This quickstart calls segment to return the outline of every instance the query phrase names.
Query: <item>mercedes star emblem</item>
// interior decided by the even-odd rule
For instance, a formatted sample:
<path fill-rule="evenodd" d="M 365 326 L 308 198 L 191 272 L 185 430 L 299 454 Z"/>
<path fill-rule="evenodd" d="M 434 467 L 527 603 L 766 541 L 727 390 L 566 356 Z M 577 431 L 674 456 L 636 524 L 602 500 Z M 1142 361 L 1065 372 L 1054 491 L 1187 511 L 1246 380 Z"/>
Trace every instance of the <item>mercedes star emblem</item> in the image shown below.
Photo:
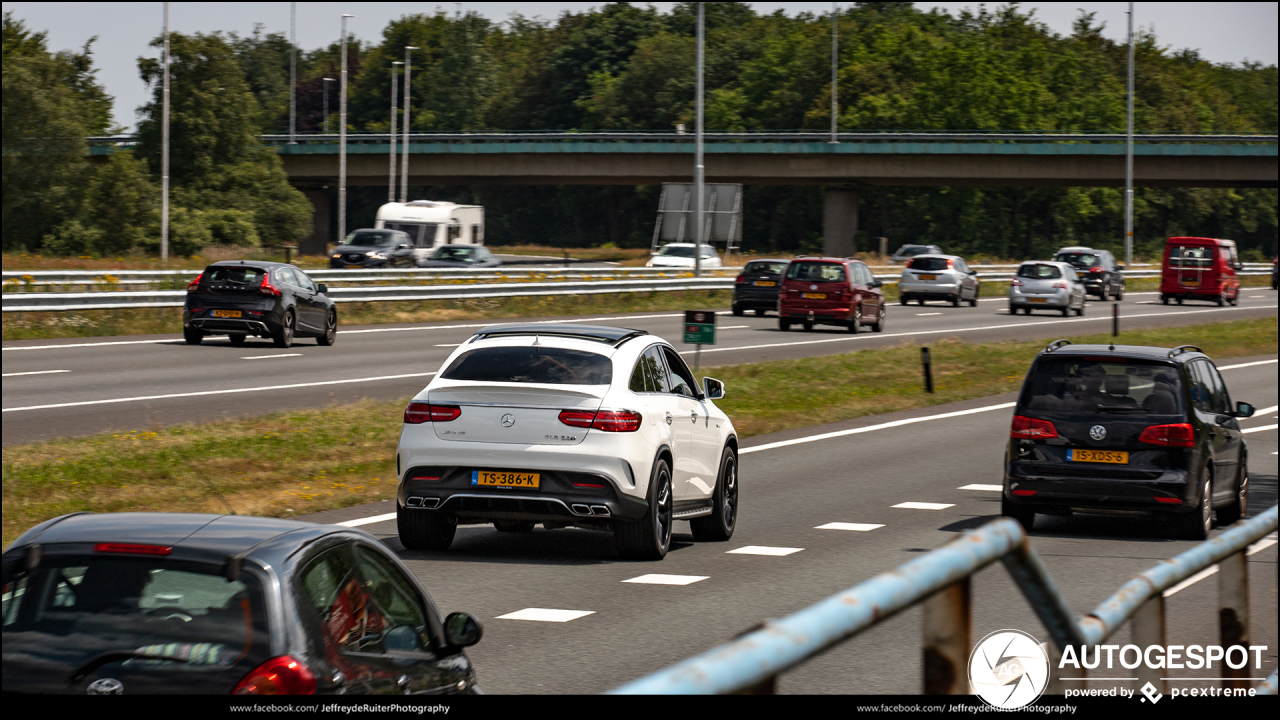
<path fill-rule="evenodd" d="M 502 416 L 501 423 L 503 426 L 508 428 L 513 426 L 515 423 L 515 419 L 513 415 L 508 413 Z"/>

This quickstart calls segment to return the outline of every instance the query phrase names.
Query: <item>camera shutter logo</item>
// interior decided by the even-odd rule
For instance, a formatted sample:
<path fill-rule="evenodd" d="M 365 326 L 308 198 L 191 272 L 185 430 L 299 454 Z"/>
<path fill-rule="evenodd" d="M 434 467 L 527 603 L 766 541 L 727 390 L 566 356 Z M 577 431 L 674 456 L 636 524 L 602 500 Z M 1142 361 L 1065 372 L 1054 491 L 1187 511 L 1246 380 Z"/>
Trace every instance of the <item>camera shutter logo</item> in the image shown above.
<path fill-rule="evenodd" d="M 1049 679 L 1050 665 L 1046 652 L 1037 640 L 1027 633 L 1016 630 L 1000 630 L 987 635 L 973 649 L 969 663 L 969 677 L 971 690 L 985 702 L 994 707 L 1007 710 L 1021 708 L 1037 700 L 1044 691 Z"/>

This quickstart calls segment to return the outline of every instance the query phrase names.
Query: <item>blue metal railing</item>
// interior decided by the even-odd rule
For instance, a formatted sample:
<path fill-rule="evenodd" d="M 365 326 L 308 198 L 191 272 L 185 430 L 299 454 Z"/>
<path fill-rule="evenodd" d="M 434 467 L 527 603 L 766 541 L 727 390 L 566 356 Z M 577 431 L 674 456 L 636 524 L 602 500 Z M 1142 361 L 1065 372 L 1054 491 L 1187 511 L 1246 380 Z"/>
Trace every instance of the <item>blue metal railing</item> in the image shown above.
<path fill-rule="evenodd" d="M 925 693 L 968 694 L 965 670 L 969 649 L 968 579 L 973 573 L 1001 559 L 1049 633 L 1056 657 L 1068 646 L 1078 648 L 1100 644 L 1131 616 L 1149 625 L 1155 607 L 1161 612 L 1157 642 L 1163 644 L 1163 592 L 1210 565 L 1238 560 L 1242 570 L 1247 547 L 1277 528 L 1277 505 L 1261 514 L 1133 578 L 1088 615 L 1077 620 L 1019 524 L 1003 518 L 968 532 L 939 549 L 828 598 L 783 619 L 766 621 L 760 629 L 661 671 L 613 689 L 614 694 L 715 694 L 772 691 L 777 675 L 913 605 L 924 601 L 925 649 Z M 1236 582 L 1246 588 L 1242 594 L 1232 583 L 1233 574 L 1221 582 L 1223 601 L 1246 606 L 1229 608 L 1245 618 L 1245 636 L 1224 637 L 1224 646 L 1247 642 L 1247 582 Z M 951 664 L 941 672 L 931 672 L 931 664 Z M 954 678 L 939 685 L 936 678 Z"/>

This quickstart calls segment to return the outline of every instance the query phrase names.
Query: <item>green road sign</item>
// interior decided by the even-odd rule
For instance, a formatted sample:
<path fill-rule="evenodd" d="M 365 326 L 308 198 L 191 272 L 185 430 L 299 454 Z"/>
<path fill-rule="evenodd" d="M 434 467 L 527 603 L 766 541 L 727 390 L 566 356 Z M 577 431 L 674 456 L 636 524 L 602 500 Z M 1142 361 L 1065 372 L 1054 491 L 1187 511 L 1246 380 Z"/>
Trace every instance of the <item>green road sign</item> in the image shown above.
<path fill-rule="evenodd" d="M 707 344 L 715 344 L 715 322 L 716 314 L 712 311 L 685 311 L 685 318 L 683 343 L 700 345 Z"/>

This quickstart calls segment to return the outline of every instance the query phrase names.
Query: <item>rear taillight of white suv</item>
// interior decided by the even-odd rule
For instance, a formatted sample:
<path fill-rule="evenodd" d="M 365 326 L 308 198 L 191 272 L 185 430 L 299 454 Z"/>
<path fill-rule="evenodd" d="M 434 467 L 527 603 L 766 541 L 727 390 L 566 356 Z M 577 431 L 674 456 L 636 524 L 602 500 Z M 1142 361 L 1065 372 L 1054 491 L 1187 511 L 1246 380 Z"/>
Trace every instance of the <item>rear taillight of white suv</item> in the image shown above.
<path fill-rule="evenodd" d="M 643 418 L 640 413 L 629 410 L 602 410 L 598 411 L 564 410 L 559 415 L 559 420 L 564 424 L 575 427 L 595 429 L 607 432 L 634 432 L 639 429 Z"/>
<path fill-rule="evenodd" d="M 426 403 L 410 402 L 405 411 L 403 420 L 404 424 L 420 424 L 428 421 L 435 422 L 449 422 L 460 416 L 461 410 L 460 406 L 430 404 Z"/>

